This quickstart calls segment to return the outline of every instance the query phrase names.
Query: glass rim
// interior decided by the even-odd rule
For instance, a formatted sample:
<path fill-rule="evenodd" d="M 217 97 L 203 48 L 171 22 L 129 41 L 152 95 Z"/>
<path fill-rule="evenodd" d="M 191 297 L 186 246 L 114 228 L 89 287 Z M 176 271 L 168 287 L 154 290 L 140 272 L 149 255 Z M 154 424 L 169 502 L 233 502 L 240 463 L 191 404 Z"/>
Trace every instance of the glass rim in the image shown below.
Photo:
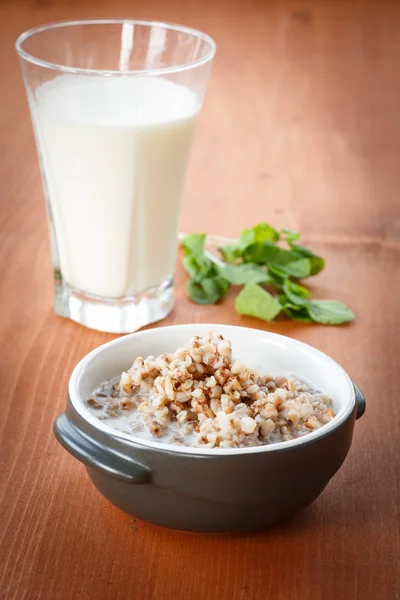
<path fill-rule="evenodd" d="M 205 64 L 213 59 L 216 51 L 216 44 L 213 38 L 197 29 L 182 25 L 162 21 L 146 20 L 124 19 L 96 19 L 68 20 L 58 21 L 32 28 L 20 34 L 15 43 L 16 50 L 20 58 L 34 65 L 49 69 L 56 70 L 63 73 L 75 74 L 100 75 L 115 75 L 113 76 L 148 74 L 156 75 L 169 74 L 180 72 L 196 68 Z M 193 36 L 207 43 L 209 47 L 205 56 L 194 61 L 175 66 L 121 71 L 116 69 L 110 70 L 83 68 L 77 68 L 64 65 L 37 58 L 22 48 L 23 43 L 28 39 L 37 34 L 49 30 L 68 27 L 86 25 L 107 25 L 118 24 L 122 25 L 125 24 L 139 25 L 147 27 L 158 26 L 168 30 L 183 32 Z"/>

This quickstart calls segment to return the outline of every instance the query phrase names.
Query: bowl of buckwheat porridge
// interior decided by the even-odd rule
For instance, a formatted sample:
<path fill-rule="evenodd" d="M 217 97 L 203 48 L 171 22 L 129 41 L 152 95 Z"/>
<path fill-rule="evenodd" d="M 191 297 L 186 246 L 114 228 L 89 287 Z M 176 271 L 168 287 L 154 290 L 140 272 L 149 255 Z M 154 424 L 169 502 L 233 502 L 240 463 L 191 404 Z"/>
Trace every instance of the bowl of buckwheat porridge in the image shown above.
<path fill-rule="evenodd" d="M 90 478 L 102 494 L 121 509 L 144 520 L 175 529 L 206 532 L 222 532 L 261 529 L 292 515 L 308 505 L 320 494 L 344 461 L 350 447 L 355 420 L 364 413 L 365 401 L 360 391 L 341 367 L 325 354 L 296 340 L 263 331 L 231 326 L 194 324 L 158 328 L 132 334 L 105 344 L 82 359 L 72 374 L 66 411 L 55 421 L 55 434 L 62 445 L 85 465 Z"/>

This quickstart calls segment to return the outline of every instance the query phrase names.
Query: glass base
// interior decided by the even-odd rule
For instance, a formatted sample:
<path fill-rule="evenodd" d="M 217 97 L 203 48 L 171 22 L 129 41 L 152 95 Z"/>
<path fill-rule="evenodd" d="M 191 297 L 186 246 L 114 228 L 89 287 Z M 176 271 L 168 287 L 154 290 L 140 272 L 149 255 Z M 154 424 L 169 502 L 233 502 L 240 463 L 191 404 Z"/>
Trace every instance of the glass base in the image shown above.
<path fill-rule="evenodd" d="M 120 299 L 108 299 L 92 296 L 71 287 L 63 280 L 60 272 L 55 272 L 55 299 L 54 310 L 59 315 L 71 319 L 89 328 L 110 333 L 131 333 L 147 325 L 165 318 L 171 311 L 174 305 L 173 288 L 173 281 L 166 281 L 158 287 L 151 288 L 142 293 L 132 297 Z"/>

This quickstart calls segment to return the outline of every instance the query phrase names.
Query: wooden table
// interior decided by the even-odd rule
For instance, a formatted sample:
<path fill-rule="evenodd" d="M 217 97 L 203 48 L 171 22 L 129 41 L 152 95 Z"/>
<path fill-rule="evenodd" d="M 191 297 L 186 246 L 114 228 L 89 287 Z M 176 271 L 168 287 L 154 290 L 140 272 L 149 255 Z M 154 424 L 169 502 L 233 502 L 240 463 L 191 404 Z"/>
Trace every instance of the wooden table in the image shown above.
<path fill-rule="evenodd" d="M 393 600 L 400 597 L 399 530 L 399 463 L 400 407 L 399 386 L 400 222 L 399 199 L 400 177 L 400 2 L 392 1 L 255 0 L 251 2 L 215 0 L 137 0 L 69 0 L 3 0 L 0 7 L 1 122 L 0 367 L 1 394 L 0 445 L 0 598 L 8 600 L 106 599 L 169 600 Z M 315 296 L 338 298 L 352 307 L 358 316 L 353 325 L 333 328 L 280 321 L 263 327 L 312 344 L 336 358 L 364 390 L 369 404 L 365 417 L 357 423 L 353 446 L 344 466 L 315 504 L 290 522 L 263 533 L 248 535 L 200 535 L 168 531 L 131 518 L 110 505 L 91 485 L 82 466 L 58 445 L 52 433 L 52 421 L 64 409 L 67 381 L 75 363 L 90 350 L 114 336 L 91 331 L 54 315 L 52 308 L 52 280 L 44 203 L 30 119 L 13 44 L 15 37 L 26 28 L 53 20 L 111 15 L 177 21 L 206 30 L 218 41 L 218 52 L 193 151 L 181 228 L 235 236 L 241 228 L 265 220 L 303 232 L 306 241 L 327 257 L 327 269 L 312 283 Z M 178 265 L 176 309 L 164 323 L 217 322 L 262 327 L 260 322 L 236 316 L 231 297 L 218 306 L 198 307 L 185 298 L 183 270 Z"/>

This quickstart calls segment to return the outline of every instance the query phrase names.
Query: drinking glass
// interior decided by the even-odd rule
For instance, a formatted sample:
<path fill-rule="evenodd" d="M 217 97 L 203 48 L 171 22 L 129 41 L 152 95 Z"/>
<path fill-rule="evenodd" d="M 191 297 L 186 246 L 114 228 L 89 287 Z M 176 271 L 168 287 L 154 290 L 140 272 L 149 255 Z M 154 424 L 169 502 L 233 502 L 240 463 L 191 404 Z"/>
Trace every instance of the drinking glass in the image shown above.
<path fill-rule="evenodd" d="M 48 215 L 55 286 L 55 312 L 92 328 L 113 333 L 130 332 L 165 317 L 173 307 L 173 287 L 179 220 L 189 152 L 196 118 L 202 105 L 216 44 L 208 35 L 187 27 L 164 23 L 115 19 L 62 22 L 41 26 L 23 33 L 16 42 L 33 122 L 42 175 Z"/>

